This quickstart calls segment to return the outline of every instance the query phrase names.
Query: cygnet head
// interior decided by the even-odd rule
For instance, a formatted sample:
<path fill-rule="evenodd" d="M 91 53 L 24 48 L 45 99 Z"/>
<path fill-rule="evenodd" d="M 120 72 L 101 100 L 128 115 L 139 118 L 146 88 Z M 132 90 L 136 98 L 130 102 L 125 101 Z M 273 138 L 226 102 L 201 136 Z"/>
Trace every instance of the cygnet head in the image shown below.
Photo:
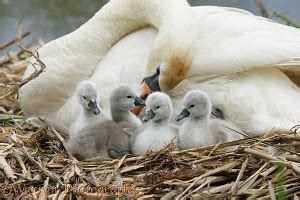
<path fill-rule="evenodd" d="M 135 106 L 145 105 L 145 101 L 137 96 L 136 92 L 128 85 L 126 84 L 121 84 L 114 89 L 111 94 L 110 99 L 111 108 L 115 110 L 128 111 L 134 107 Z"/>
<path fill-rule="evenodd" d="M 98 115 L 100 112 L 100 110 L 97 104 L 99 97 L 95 84 L 90 81 L 86 80 L 84 80 L 78 84 L 76 92 L 77 95 L 77 99 L 84 109 L 90 110 L 93 114 Z"/>
<path fill-rule="evenodd" d="M 168 95 L 161 92 L 155 92 L 150 95 L 149 96 L 146 101 L 146 112 L 144 118 L 143 116 L 143 121 L 147 121 L 151 119 L 155 122 L 157 121 L 164 120 L 169 120 L 172 112 L 172 104 L 169 96 Z"/>
<path fill-rule="evenodd" d="M 184 108 L 180 114 L 176 117 L 176 121 L 179 121 L 186 117 L 195 118 L 209 118 L 211 111 L 211 103 L 209 98 L 207 94 L 201 91 L 197 90 L 193 90 L 193 91 L 188 92 L 184 98 L 183 101 Z"/>

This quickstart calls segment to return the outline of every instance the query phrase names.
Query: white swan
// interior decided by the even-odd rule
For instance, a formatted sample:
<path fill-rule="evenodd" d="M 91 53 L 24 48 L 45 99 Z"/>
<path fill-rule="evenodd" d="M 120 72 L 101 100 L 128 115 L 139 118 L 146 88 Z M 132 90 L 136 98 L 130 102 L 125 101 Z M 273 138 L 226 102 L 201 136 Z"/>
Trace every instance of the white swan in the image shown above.
<path fill-rule="evenodd" d="M 237 127 L 232 124 L 222 120 L 218 119 L 210 119 L 211 107 L 211 103 L 209 98 L 207 94 L 201 91 L 197 90 L 192 90 L 186 94 L 183 100 L 184 108 L 180 114 L 176 118 L 177 122 L 187 117 L 188 118 L 179 129 L 179 144 L 180 148 L 184 149 L 195 148 L 216 144 L 220 142 L 223 143 L 232 141 L 242 139 L 242 136 L 235 132 L 229 129 L 230 128 L 234 130 L 239 131 Z"/>
<path fill-rule="evenodd" d="M 168 95 L 161 92 L 154 92 L 147 98 L 146 103 L 146 107 L 147 107 L 145 115 L 143 118 L 144 121 L 150 121 L 145 123 L 141 126 L 132 134 L 131 141 L 131 147 L 132 153 L 136 155 L 140 155 L 146 153 L 148 150 L 157 151 L 161 149 L 165 146 L 169 144 L 173 141 L 177 146 L 178 136 L 178 130 L 170 121 L 171 115 L 173 110 L 171 100 Z"/>
<path fill-rule="evenodd" d="M 112 87 L 122 82 L 134 84 L 139 84 L 142 79 L 155 73 L 156 67 L 160 65 L 160 76 L 156 77 L 161 89 L 170 95 L 174 104 L 175 113 L 179 111 L 179 105 L 186 92 L 192 89 L 202 89 L 210 96 L 213 105 L 221 109 L 226 120 L 233 121 L 240 127 L 249 134 L 260 134 L 274 127 L 281 129 L 288 129 L 300 121 L 300 94 L 299 87 L 293 82 L 299 78 L 300 64 L 299 58 L 300 54 L 300 31 L 295 28 L 275 23 L 267 19 L 253 15 L 246 11 L 238 9 L 207 6 L 196 7 L 191 9 L 185 0 L 167 0 L 163 1 L 155 0 L 140 1 L 132 0 L 113 0 L 106 5 L 91 19 L 75 31 L 65 36 L 50 42 L 39 50 L 40 57 L 46 63 L 47 71 L 20 89 L 20 104 L 27 116 L 43 114 L 59 120 L 68 127 L 78 113 L 78 106 L 75 106 L 75 89 L 78 82 L 88 78 L 100 85 L 100 90 L 105 94 L 109 95 Z M 108 98 L 103 98 L 105 113 L 109 113 Z M 28 67 L 25 77 L 33 71 L 32 67 Z M 141 29 L 149 24 L 155 27 Z M 131 33 L 122 39 L 125 35 Z"/>

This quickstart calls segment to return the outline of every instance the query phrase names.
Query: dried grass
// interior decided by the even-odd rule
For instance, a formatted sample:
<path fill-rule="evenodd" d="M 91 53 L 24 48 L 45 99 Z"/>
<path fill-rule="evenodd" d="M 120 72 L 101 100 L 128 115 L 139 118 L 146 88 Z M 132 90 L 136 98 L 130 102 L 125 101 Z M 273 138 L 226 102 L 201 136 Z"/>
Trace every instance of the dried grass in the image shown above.
<path fill-rule="evenodd" d="M 0 198 L 26 198 L 45 199 L 49 197 L 59 199 L 79 197 L 89 199 L 97 199 L 106 191 L 106 197 L 124 194 L 128 197 L 153 198 L 171 199 L 184 197 L 202 199 L 213 198 L 236 199 L 273 199 L 281 197 L 299 199 L 300 189 L 300 159 L 299 154 L 300 140 L 299 127 L 294 127 L 291 132 L 283 133 L 277 133 L 273 130 L 260 138 L 248 138 L 238 141 L 195 149 L 179 151 L 175 151 L 172 143 L 159 152 L 150 152 L 146 155 L 135 157 L 129 155 L 117 160 L 97 161 L 97 159 L 79 162 L 68 154 L 65 149 L 65 139 L 61 134 L 51 127 L 41 128 L 34 127 L 26 122 L 22 112 L 17 102 L 17 90 L 22 83 L 22 76 L 27 64 L 25 58 L 32 55 L 32 50 L 36 51 L 40 46 L 36 46 L 27 51 L 23 49 L 19 52 L 13 52 L 6 58 L 0 58 L 0 78 L 1 82 L 0 91 L 0 97 L 3 97 L 0 104 L 0 183 Z M 112 190 L 119 186 L 120 191 Z M 97 192 L 91 190 L 97 186 Z M 70 185 L 74 186 L 71 193 Z"/>

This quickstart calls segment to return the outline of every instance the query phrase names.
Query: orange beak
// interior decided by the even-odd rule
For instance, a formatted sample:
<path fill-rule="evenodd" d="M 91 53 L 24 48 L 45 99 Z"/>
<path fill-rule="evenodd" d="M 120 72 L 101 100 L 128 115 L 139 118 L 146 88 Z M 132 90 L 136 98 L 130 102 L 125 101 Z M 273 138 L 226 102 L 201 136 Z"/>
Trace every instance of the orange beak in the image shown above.
<path fill-rule="evenodd" d="M 140 98 L 145 99 L 145 97 L 151 93 L 152 91 L 148 85 L 144 80 L 142 83 L 142 93 L 140 97 Z M 137 106 L 135 107 L 130 111 L 137 116 L 139 115 L 142 110 L 144 106 Z"/>

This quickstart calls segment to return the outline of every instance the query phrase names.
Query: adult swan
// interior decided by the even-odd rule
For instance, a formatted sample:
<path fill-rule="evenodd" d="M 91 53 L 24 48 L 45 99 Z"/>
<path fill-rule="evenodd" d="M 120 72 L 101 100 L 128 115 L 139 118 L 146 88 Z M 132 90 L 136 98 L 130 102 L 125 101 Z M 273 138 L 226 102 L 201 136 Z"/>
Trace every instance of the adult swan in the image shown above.
<path fill-rule="evenodd" d="M 185 0 L 112 0 L 77 30 L 69 34 L 48 43 L 39 50 L 39 56 L 45 63 L 48 69 L 36 79 L 25 85 L 20 91 L 20 103 L 22 108 L 27 116 L 42 116 L 56 120 L 69 127 L 78 115 L 80 105 L 76 102 L 75 91 L 78 82 L 85 79 L 89 79 L 96 83 L 99 88 L 105 113 L 109 113 L 108 99 L 111 89 L 121 82 L 127 82 L 133 84 L 140 84 L 142 79 L 148 76 L 148 83 L 153 90 L 161 89 L 170 95 L 174 104 L 175 112 L 181 108 L 179 102 L 189 89 L 201 89 L 207 92 L 212 100 L 213 105 L 222 110 L 225 119 L 234 122 L 249 134 L 261 134 L 275 127 L 279 129 L 288 129 L 300 122 L 300 90 L 296 81 L 300 76 L 300 38 L 300 33 L 298 29 L 278 24 L 240 9 L 205 6 L 191 8 Z M 32 73 L 33 69 L 30 65 L 26 70 L 25 77 Z"/>

